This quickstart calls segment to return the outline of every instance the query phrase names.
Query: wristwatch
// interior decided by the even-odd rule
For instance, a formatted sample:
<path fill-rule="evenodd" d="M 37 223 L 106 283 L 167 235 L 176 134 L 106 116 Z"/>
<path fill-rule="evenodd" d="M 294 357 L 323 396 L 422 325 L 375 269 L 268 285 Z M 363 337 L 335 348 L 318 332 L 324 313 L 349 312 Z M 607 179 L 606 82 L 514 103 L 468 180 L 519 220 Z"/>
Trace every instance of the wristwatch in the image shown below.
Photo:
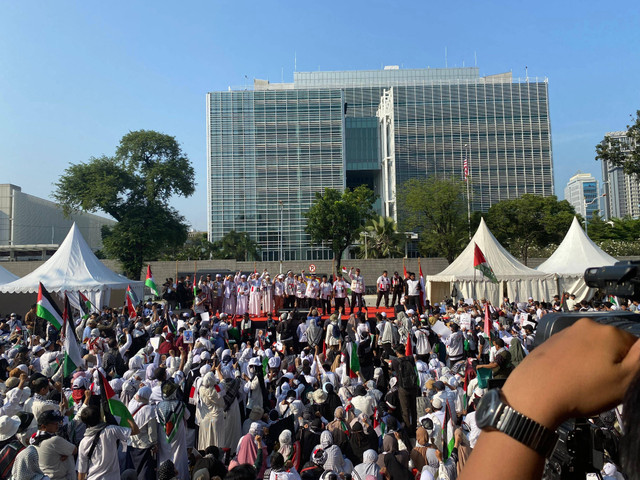
<path fill-rule="evenodd" d="M 553 451 L 558 440 L 558 434 L 554 431 L 529 418 L 511 407 L 507 404 L 500 389 L 490 389 L 482 398 L 476 411 L 476 422 L 478 427 L 485 431 L 500 431 L 535 451 L 544 457 L 550 456 Z"/>

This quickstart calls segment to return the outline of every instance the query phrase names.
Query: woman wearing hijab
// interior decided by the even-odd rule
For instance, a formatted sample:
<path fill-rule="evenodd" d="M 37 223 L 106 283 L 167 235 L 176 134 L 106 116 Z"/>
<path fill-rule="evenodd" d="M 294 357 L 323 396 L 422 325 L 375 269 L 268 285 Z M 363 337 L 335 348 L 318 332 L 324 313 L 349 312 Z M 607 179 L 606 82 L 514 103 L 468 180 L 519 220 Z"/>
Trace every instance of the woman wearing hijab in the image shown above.
<path fill-rule="evenodd" d="M 162 386 L 162 391 L 163 399 L 157 406 L 156 416 L 158 423 L 158 465 L 167 460 L 171 460 L 174 464 L 179 473 L 180 480 L 185 480 L 189 478 L 189 470 L 186 433 L 187 428 L 186 421 L 189 417 L 189 412 L 183 402 L 179 400 L 179 388 L 173 381 L 166 381 Z"/>
<path fill-rule="evenodd" d="M 223 434 L 225 428 L 223 414 L 224 402 L 222 389 L 219 385 L 219 380 L 213 372 L 207 372 L 203 378 L 202 383 L 199 389 L 199 397 L 197 407 L 197 411 L 200 418 L 198 445 L 199 450 L 203 450 L 212 445 L 221 446 Z"/>
<path fill-rule="evenodd" d="M 362 385 L 356 385 L 354 395 L 350 402 L 354 406 L 353 412 L 356 417 L 360 417 L 360 415 L 364 415 L 369 419 L 373 414 L 375 406 L 375 402 L 373 398 L 367 395 L 366 388 Z"/>
<path fill-rule="evenodd" d="M 28 446 L 16 456 L 11 473 L 11 480 L 49 480 L 50 478 L 42 472 L 39 466 L 39 458 L 37 450 L 34 446 Z"/>
<path fill-rule="evenodd" d="M 334 386 L 328 382 L 324 384 L 323 388 L 327 394 L 327 398 L 321 407 L 321 412 L 323 417 L 329 422 L 333 422 L 336 408 L 341 407 L 342 403 L 339 396 L 335 393 Z"/>
<path fill-rule="evenodd" d="M 396 456 L 392 454 L 388 454 L 384 456 L 384 466 L 386 473 L 387 477 L 391 480 L 413 480 L 413 477 L 411 473 L 408 468 L 399 461 L 398 461 Z"/>
<path fill-rule="evenodd" d="M 351 461 L 345 459 L 339 446 L 335 445 L 333 439 L 331 432 L 324 430 L 320 437 L 320 445 L 327 455 L 327 459 L 324 465 L 325 471 L 331 470 L 340 473 L 351 473 L 353 466 Z"/>
<path fill-rule="evenodd" d="M 229 463 L 229 472 L 235 467 L 242 464 L 248 464 L 253 466 L 258 473 L 256 479 L 262 479 L 266 470 L 267 460 L 267 448 L 261 437 L 262 429 L 258 422 L 252 423 L 248 434 L 242 437 L 238 445 L 236 457 Z"/>
<path fill-rule="evenodd" d="M 224 400 L 223 415 L 223 420 L 224 426 L 221 443 L 217 446 L 220 448 L 229 448 L 232 454 L 234 453 L 239 441 L 242 436 L 242 422 L 239 403 L 240 391 L 242 384 L 241 378 L 225 378 L 223 382 L 224 387 L 223 402 Z M 222 378 L 221 370 L 218 369 L 218 377 Z"/>
<path fill-rule="evenodd" d="M 352 427 L 351 431 L 351 435 L 349 439 L 350 451 L 349 457 L 353 464 L 356 465 L 362 463 L 365 451 L 372 449 L 377 449 L 378 445 L 378 438 L 373 428 L 367 425 L 367 430 L 366 433 L 361 422 L 355 422 Z"/>
<path fill-rule="evenodd" d="M 354 467 L 352 474 L 353 480 L 365 480 L 369 475 L 373 476 L 377 480 L 382 480 L 382 477 L 379 465 L 377 465 L 378 455 L 374 449 L 368 449 L 363 454 L 363 461 Z"/>
<path fill-rule="evenodd" d="M 280 445 L 278 452 L 283 456 L 285 463 L 290 462 L 296 470 L 300 470 L 301 451 L 300 446 L 300 442 L 298 441 L 293 442 L 292 432 L 289 430 L 283 430 L 279 436 L 278 440 Z"/>
<path fill-rule="evenodd" d="M 128 449 L 139 480 L 152 480 L 156 478 L 156 461 L 152 452 L 153 447 L 156 445 L 158 436 L 156 414 L 156 407 L 149 405 L 149 400 L 151 393 L 151 389 L 145 386 L 141 388 L 127 406 L 140 430 L 139 434 L 131 436 L 131 444 Z"/>

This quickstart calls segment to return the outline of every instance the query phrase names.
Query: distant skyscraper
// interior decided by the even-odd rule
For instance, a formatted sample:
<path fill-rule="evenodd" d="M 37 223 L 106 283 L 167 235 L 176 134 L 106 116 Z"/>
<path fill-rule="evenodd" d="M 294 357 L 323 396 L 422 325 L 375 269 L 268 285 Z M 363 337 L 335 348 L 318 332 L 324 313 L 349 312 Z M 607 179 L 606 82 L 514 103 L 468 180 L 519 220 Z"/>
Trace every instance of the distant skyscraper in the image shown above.
<path fill-rule="evenodd" d="M 575 209 L 578 214 L 582 215 L 585 219 L 591 220 L 593 213 L 598 210 L 602 216 L 602 210 L 600 204 L 600 199 L 598 186 L 598 182 L 591 174 L 579 172 L 571 177 L 564 191 L 564 197 Z"/>
<path fill-rule="evenodd" d="M 329 247 L 310 245 L 303 214 L 312 205 L 316 193 L 328 188 L 341 189 L 367 184 L 381 197 L 376 207 L 380 213 L 398 219 L 396 191 L 407 179 L 432 177 L 464 179 L 463 163 L 468 159 L 472 209 L 486 211 L 494 203 L 528 193 L 550 195 L 554 193 L 547 81 L 534 79 L 514 80 L 510 73 L 480 77 L 478 68 L 422 69 L 403 70 L 393 66 L 383 70 L 340 72 L 294 72 L 294 83 L 277 84 L 255 79 L 253 90 L 213 92 L 207 94 L 208 194 L 208 232 L 210 240 L 215 241 L 231 230 L 246 232 L 261 245 L 263 260 L 278 260 L 282 241 L 283 260 L 332 258 Z"/>
<path fill-rule="evenodd" d="M 606 219 L 629 216 L 636 218 L 640 218 L 640 183 L 637 177 L 625 174 L 622 167 L 614 166 L 606 161 L 602 161 L 602 177 L 604 190 L 606 194 L 604 204 L 604 215 Z M 630 149 L 630 141 L 626 131 L 606 132 L 605 137 L 616 139 L 622 143 L 623 148 Z"/>

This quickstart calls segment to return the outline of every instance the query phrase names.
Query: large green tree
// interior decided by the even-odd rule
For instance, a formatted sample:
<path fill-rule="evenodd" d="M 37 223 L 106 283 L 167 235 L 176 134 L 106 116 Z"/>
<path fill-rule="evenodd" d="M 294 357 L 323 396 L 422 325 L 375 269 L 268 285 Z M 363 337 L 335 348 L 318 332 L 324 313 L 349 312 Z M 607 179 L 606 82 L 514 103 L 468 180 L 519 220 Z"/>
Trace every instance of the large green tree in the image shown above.
<path fill-rule="evenodd" d="M 234 259 L 238 261 L 243 261 L 258 260 L 259 246 L 256 242 L 252 240 L 248 233 L 244 232 L 238 232 L 231 230 L 219 240 L 213 243 L 213 258 L 218 259 Z"/>
<path fill-rule="evenodd" d="M 360 235 L 360 245 L 358 251 L 358 258 L 374 258 L 372 259 L 401 257 L 403 253 L 402 248 L 404 241 L 404 235 L 398 232 L 396 221 L 389 217 L 379 216 L 370 220 L 365 226 Z"/>
<path fill-rule="evenodd" d="M 90 159 L 85 163 L 71 164 L 57 182 L 54 197 L 62 206 L 66 215 L 74 211 L 97 212 L 101 211 L 110 215 L 118 222 L 115 226 L 103 228 L 104 251 L 110 256 L 119 259 L 127 276 L 139 280 L 144 260 L 156 260 L 161 252 L 173 246 L 183 245 L 187 237 L 187 226 L 183 217 L 168 204 L 172 195 L 187 196 L 193 194 L 195 187 L 193 167 L 174 137 L 153 131 L 140 130 L 126 134 L 121 140 L 113 157 L 104 156 Z"/>
<path fill-rule="evenodd" d="M 501 201 L 491 206 L 486 216 L 487 225 L 499 241 L 514 254 L 520 257 L 526 265 L 530 246 L 542 247 L 551 243 L 559 244 L 568 230 L 576 213 L 573 207 L 566 200 L 558 201 L 556 196 L 545 197 L 531 194 L 525 194 L 516 199 Z"/>
<path fill-rule="evenodd" d="M 310 236 L 313 243 L 326 242 L 333 252 L 336 259 L 338 271 L 340 269 L 342 256 L 344 252 L 358 237 L 365 223 L 374 217 L 373 203 L 377 200 L 375 193 L 365 185 L 361 185 L 352 190 L 347 187 L 342 193 L 334 189 L 326 188 L 324 194 L 317 192 L 315 201 L 308 211 L 303 214 L 307 220 L 306 231 Z"/>
<path fill-rule="evenodd" d="M 627 174 L 634 175 L 640 179 L 640 110 L 637 110 L 635 119 L 631 125 L 627 125 L 627 135 L 628 143 L 624 143 L 618 139 L 606 136 L 596 147 L 596 160 L 605 160 L 615 166 L 621 166 Z"/>
<path fill-rule="evenodd" d="M 400 205 L 401 228 L 419 233 L 419 252 L 425 256 L 444 256 L 450 263 L 454 260 L 468 241 L 468 232 L 467 209 L 463 193 L 463 184 L 457 180 L 438 179 L 432 177 L 425 179 L 411 179 L 404 183 L 398 191 L 398 201 Z"/>

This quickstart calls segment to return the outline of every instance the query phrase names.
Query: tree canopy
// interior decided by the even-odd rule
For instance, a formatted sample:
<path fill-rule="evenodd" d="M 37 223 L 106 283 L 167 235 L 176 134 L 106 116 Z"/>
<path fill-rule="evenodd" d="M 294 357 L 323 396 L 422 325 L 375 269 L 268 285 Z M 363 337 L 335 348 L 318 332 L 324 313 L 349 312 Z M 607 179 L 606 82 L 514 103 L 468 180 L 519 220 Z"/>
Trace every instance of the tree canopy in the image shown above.
<path fill-rule="evenodd" d="M 468 231 L 467 210 L 463 192 L 463 183 L 455 180 L 429 178 L 425 179 L 410 179 L 402 185 L 398 194 L 398 202 L 400 206 L 401 228 L 412 231 L 417 232 L 419 236 L 419 251 L 424 256 L 443 256 L 451 263 L 461 251 L 468 240 Z"/>
<path fill-rule="evenodd" d="M 627 125 L 627 135 L 628 143 L 622 141 L 618 139 L 607 136 L 596 146 L 596 160 L 605 160 L 615 166 L 621 166 L 626 174 L 633 175 L 640 179 L 640 110 L 637 110 L 635 119 L 631 125 Z"/>
<path fill-rule="evenodd" d="M 487 213 L 486 218 L 487 225 L 499 241 L 510 251 L 521 258 L 526 265 L 528 258 L 528 253 L 531 246 L 543 247 L 548 244 L 553 243 L 559 244 L 568 230 L 576 213 L 573 207 L 567 200 L 558 201 L 556 196 L 545 197 L 531 194 L 525 194 L 516 199 L 501 201 L 491 206 Z"/>
<path fill-rule="evenodd" d="M 404 235 L 398 232 L 396 221 L 389 217 L 378 216 L 369 221 L 361 232 L 359 241 L 358 258 L 372 258 L 372 259 L 401 257 L 403 255 L 402 248 L 404 241 Z"/>
<path fill-rule="evenodd" d="M 334 189 L 326 188 L 324 194 L 317 192 L 315 202 L 304 215 L 307 220 L 306 231 L 310 236 L 313 243 L 326 242 L 332 250 L 339 270 L 343 253 L 358 237 L 365 223 L 374 217 L 373 203 L 377 200 L 375 193 L 365 185 L 361 185 L 352 190 L 347 187 L 343 193 Z"/>
<path fill-rule="evenodd" d="M 207 238 L 207 233 L 202 233 L 188 238 L 183 245 L 170 247 L 162 254 L 162 259 L 171 261 L 180 260 L 234 259 L 238 261 L 258 260 L 259 247 L 257 243 L 250 238 L 249 234 L 242 232 L 238 232 L 231 230 L 219 240 L 211 243 Z"/>
<path fill-rule="evenodd" d="M 91 157 L 87 162 L 70 165 L 56 184 L 55 199 L 62 207 L 66 215 L 76 211 L 95 212 L 103 211 L 119 222 L 114 227 L 103 227 L 102 234 L 105 254 L 120 260 L 127 276 L 133 279 L 140 279 L 143 261 L 157 259 L 161 252 L 172 246 L 183 245 L 187 237 L 187 225 L 184 218 L 169 205 L 170 198 L 175 195 L 188 197 L 193 194 L 195 187 L 193 167 L 174 137 L 153 131 L 139 130 L 123 135 L 114 156 Z"/>

